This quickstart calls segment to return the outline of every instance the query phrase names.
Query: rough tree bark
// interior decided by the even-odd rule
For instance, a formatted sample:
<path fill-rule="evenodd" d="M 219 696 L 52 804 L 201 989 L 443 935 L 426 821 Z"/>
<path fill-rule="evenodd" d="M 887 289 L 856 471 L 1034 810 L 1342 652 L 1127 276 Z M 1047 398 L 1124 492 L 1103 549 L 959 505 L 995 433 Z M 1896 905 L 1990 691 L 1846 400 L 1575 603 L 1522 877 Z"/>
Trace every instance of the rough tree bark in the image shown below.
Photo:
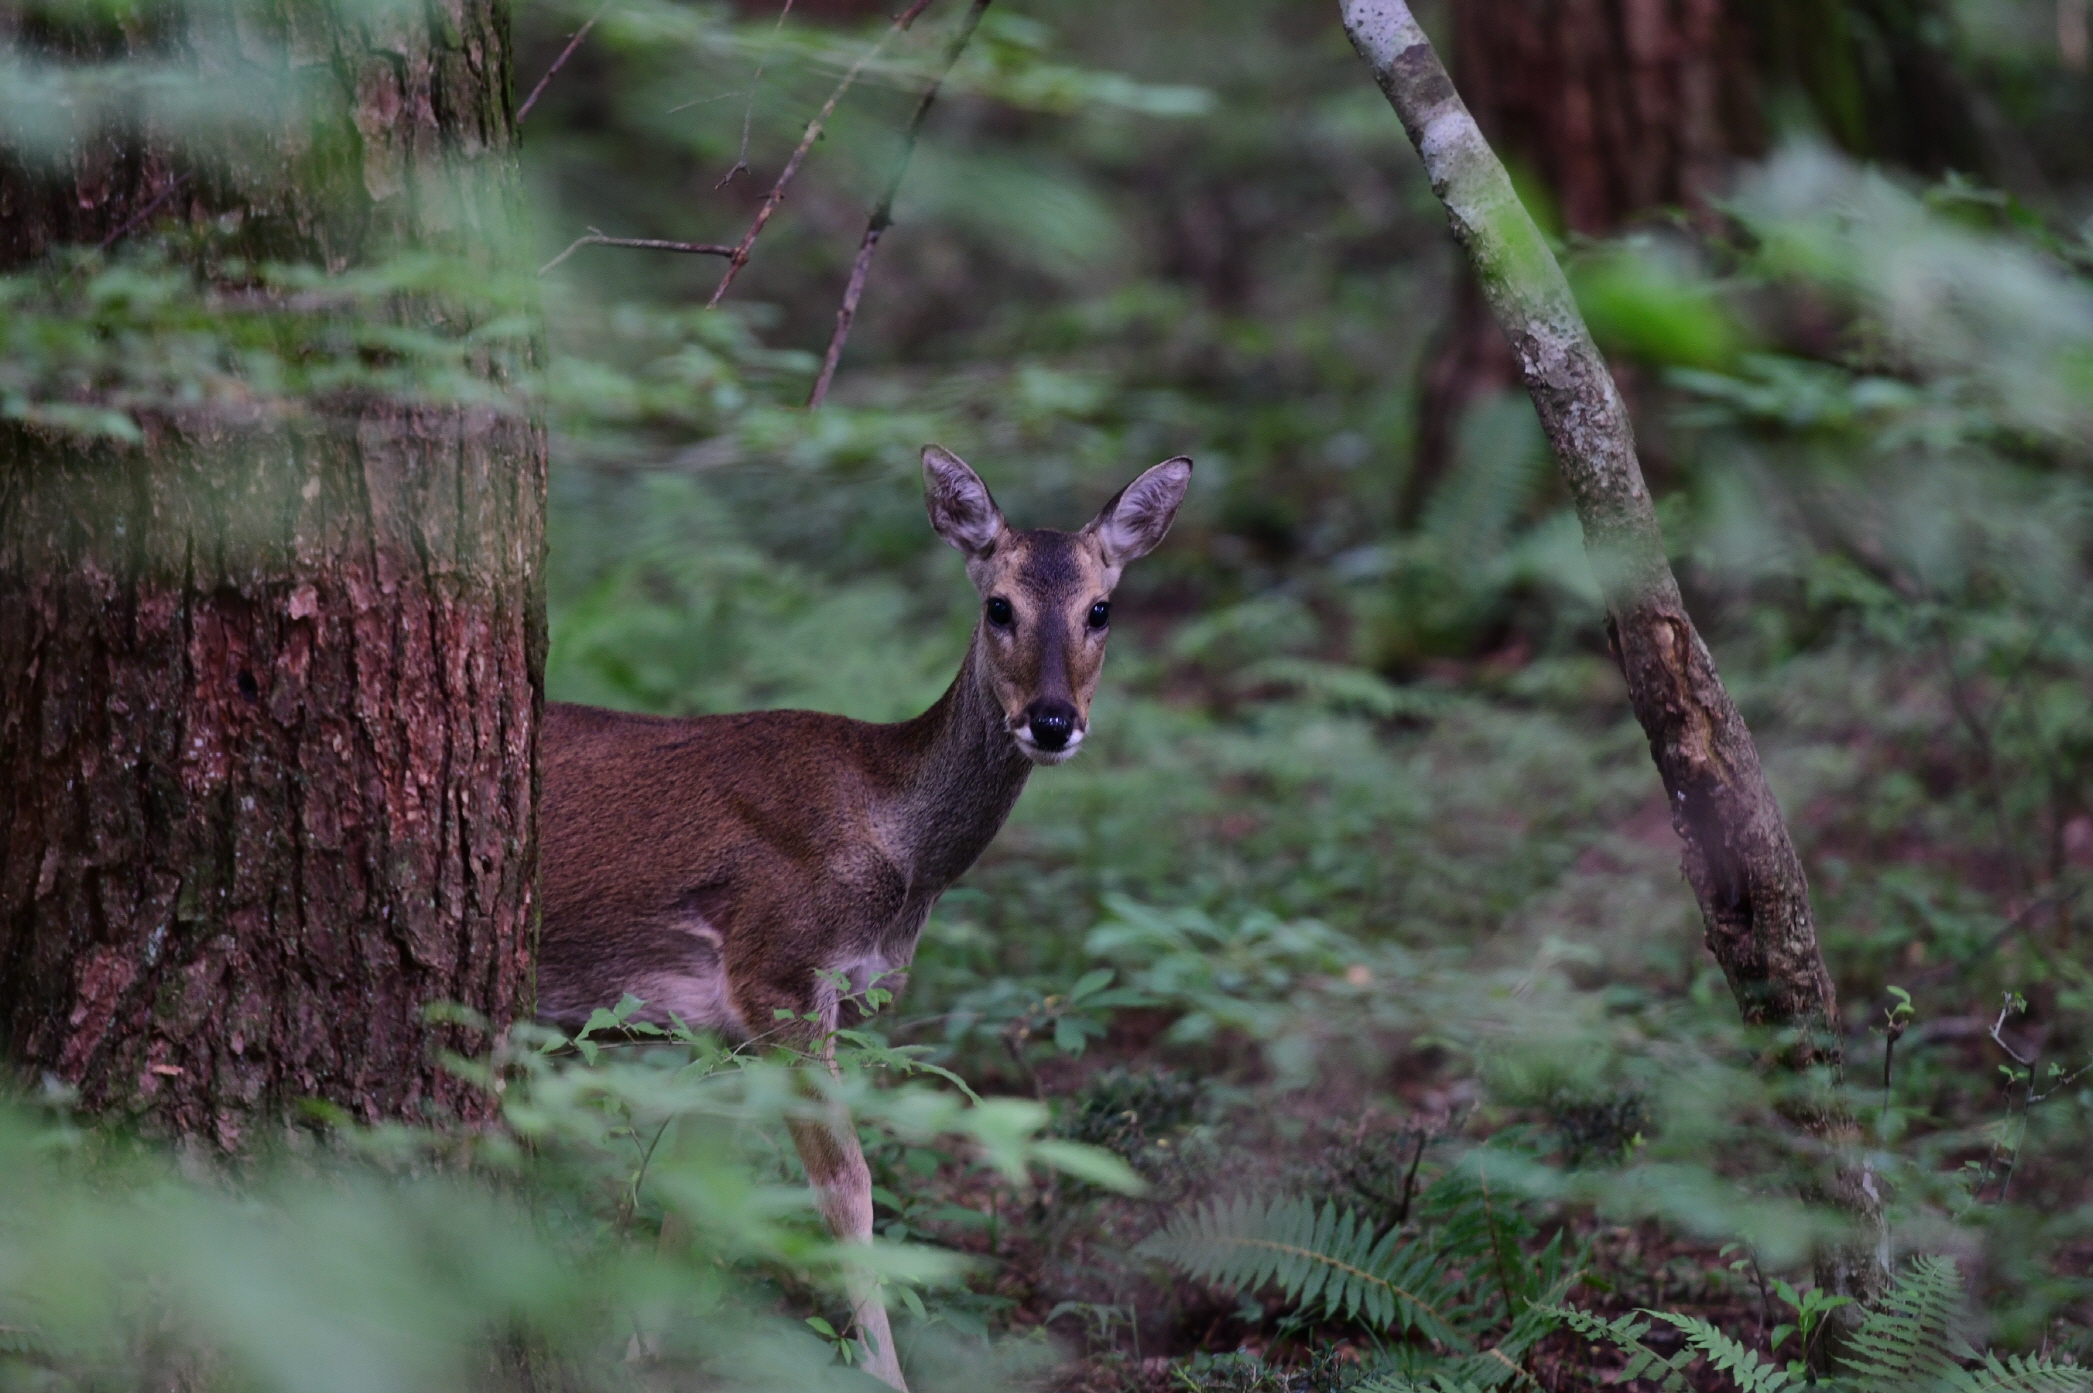
<path fill-rule="evenodd" d="M 0 429 L 0 1051 L 19 1072 L 68 1084 L 88 1109 L 133 1119 L 146 1131 L 241 1147 L 311 1097 L 363 1118 L 484 1117 L 492 1100 L 437 1067 L 436 1049 L 484 1046 L 472 1031 L 424 1022 L 427 1002 L 458 1001 L 501 1026 L 528 1009 L 536 870 L 535 765 L 543 665 L 544 438 L 527 409 L 386 398 L 366 390 L 278 411 L 164 410 L 143 416 L 143 444 L 89 443 L 21 425 Z M 168 244 L 203 268 L 225 252 L 350 272 L 411 248 L 457 254 L 493 272 L 514 244 L 520 204 L 512 131 L 507 10 L 500 0 L 455 0 L 443 6 L 170 6 L 118 20 L 51 20 L 51 10 L 0 6 L 0 43 L 41 64 L 150 60 L 244 92 L 294 91 L 299 99 L 206 142 L 180 142 L 149 121 L 82 131 L 62 150 L 0 149 L 0 270 L 34 269 L 58 249 L 147 233 L 140 214 L 181 225 Z M 391 322 L 446 333 L 471 329 L 477 310 L 456 297 L 395 295 Z M 489 354 L 477 368 L 498 399 L 516 364 Z"/>
<path fill-rule="evenodd" d="M 1454 67 L 1465 102 L 1492 147 L 1551 199 L 1567 229 L 1588 236 L 1603 235 L 1652 210 L 1668 206 L 1703 209 L 1738 157 L 1758 152 L 1764 144 L 1751 26 L 1739 20 L 1737 0 L 1495 0 L 1452 7 Z M 1518 383 L 1517 366 L 1470 273 L 1458 276 L 1450 311 L 1421 378 L 1417 446 L 1401 512 L 1413 518 L 1452 461 L 1458 424 L 1470 404 Z"/>
<path fill-rule="evenodd" d="M 1856 155 L 1926 171 L 1971 170 L 2026 197 L 2039 197 L 2045 181 L 2019 137 L 1959 71 L 1941 35 L 1952 30 L 1934 0 L 1471 0 L 1451 7 L 1454 72 L 1467 106 L 1494 149 L 1552 202 L 1568 231 L 1603 236 L 1661 209 L 1703 215 L 1737 161 L 1765 153 L 1770 101 L 1805 111 L 1820 135 Z M 1469 405 L 1518 382 L 1517 368 L 1472 279 L 1463 274 L 1421 378 L 1417 444 L 1399 512 L 1412 519 L 1452 461 L 1458 424 Z"/>
<path fill-rule="evenodd" d="M 1746 1023 L 1777 1035 L 1780 1063 L 1805 1081 L 1784 1105 L 1790 1118 L 1842 1158 L 1824 1194 L 1879 1235 L 1881 1207 L 1872 1176 L 1854 1157 L 1858 1131 L 1835 1086 L 1842 1068 L 1841 1015 L 1815 931 L 1806 879 L 1749 734 L 1682 602 L 1640 467 L 1627 411 L 1552 253 L 1403 0 L 1342 0 L 1345 27 L 1415 145 L 1495 319 L 1503 329 L 1573 499 L 1608 612 L 1609 634 L 1668 796 L 1686 873 L 1702 912 L 1707 945 L 1723 971 Z M 1841 1291 L 1878 1291 L 1887 1257 L 1874 1242 L 1829 1256 L 1820 1272 Z"/>

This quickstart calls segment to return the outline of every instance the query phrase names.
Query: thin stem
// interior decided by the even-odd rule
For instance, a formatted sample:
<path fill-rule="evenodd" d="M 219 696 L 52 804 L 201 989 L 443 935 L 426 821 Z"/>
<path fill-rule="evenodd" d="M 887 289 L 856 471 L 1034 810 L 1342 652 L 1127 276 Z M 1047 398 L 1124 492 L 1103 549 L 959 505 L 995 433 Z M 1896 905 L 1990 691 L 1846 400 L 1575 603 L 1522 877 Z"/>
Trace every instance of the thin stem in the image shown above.
<path fill-rule="evenodd" d="M 819 408 L 835 375 L 861 299 L 876 246 L 891 221 L 892 208 L 904 178 L 926 118 L 940 90 L 972 36 L 991 0 L 974 0 L 948 44 L 939 69 L 922 92 L 906 130 L 901 149 L 880 198 L 869 217 L 819 375 L 806 402 L 809 409 Z"/>
<path fill-rule="evenodd" d="M 116 243 L 146 221 L 189 182 L 191 176 L 185 173 L 177 178 L 130 218 L 107 235 L 99 244 L 97 250 L 105 253 Z"/>
<path fill-rule="evenodd" d="M 763 202 L 740 244 L 731 253 L 728 267 L 708 302 L 708 307 L 716 307 L 748 260 L 751 248 L 783 200 L 786 190 L 838 104 L 862 72 L 896 36 L 905 31 L 928 6 L 931 0 L 916 0 L 891 23 L 885 34 L 853 63 L 817 114 L 809 123 L 801 140 Z"/>
<path fill-rule="evenodd" d="M 662 1121 L 653 1138 L 644 1150 L 639 1166 L 633 1178 L 631 1189 L 631 1203 L 633 1210 L 637 1212 L 641 1189 L 652 1158 L 668 1128 L 676 1119 L 673 1113 Z"/>
<path fill-rule="evenodd" d="M 1933 631 L 1946 681 L 1946 692 L 1950 705 L 1974 745 L 1979 761 L 1983 796 L 1995 819 L 2001 854 L 2005 857 L 2015 881 L 2015 888 L 2023 898 L 2032 890 L 2032 878 L 2020 853 L 2004 797 L 1992 726 L 1983 720 L 1968 698 L 1944 618 L 1934 617 Z"/>
<path fill-rule="evenodd" d="M 1892 1079 L 1894 1047 L 1901 1033 L 1901 1027 L 1893 1026 L 1885 1031 L 1885 1049 L 1883 1073 L 1883 1100 L 1878 1131 L 1886 1136 L 1892 1104 Z"/>
<path fill-rule="evenodd" d="M 1423 1155 L 1430 1138 L 1429 1130 L 1420 1129 L 1412 1160 L 1407 1171 L 1395 1221 L 1398 1228 L 1406 1224 Z"/>
<path fill-rule="evenodd" d="M 2011 1059 L 2025 1068 L 2032 1069 L 2034 1061 L 2023 1056 L 2004 1040 L 2000 1032 L 2008 1016 L 2015 1008 L 2010 994 L 1990 1030 L 1990 1036 Z"/>
<path fill-rule="evenodd" d="M 605 0 L 604 4 L 571 36 L 568 43 L 534 87 L 519 108 L 515 118 L 516 124 L 520 126 L 557 72 L 561 69 L 609 7 L 610 0 Z"/>
<path fill-rule="evenodd" d="M 592 228 L 588 234 L 578 238 L 561 253 L 541 268 L 538 274 L 543 276 L 561 264 L 582 247 L 595 245 L 690 254 L 733 256 L 735 249 L 721 244 L 693 243 L 657 239 L 608 237 Z"/>
<path fill-rule="evenodd" d="M 2001 1032 L 2007 1017 L 2014 1011 L 2016 1003 L 2012 995 L 2008 994 L 1990 1031 L 1990 1036 L 2011 1059 L 2026 1070 L 2022 1119 L 2018 1134 L 2006 1155 L 2006 1169 L 1994 1203 L 2003 1205 L 2008 1195 L 2020 1152 L 2024 1147 L 2032 1108 L 2036 1100 L 2036 1067 L 2040 1057 L 2039 1047 L 2033 1056 L 2024 1056 L 2005 1041 Z"/>
<path fill-rule="evenodd" d="M 748 170 L 748 153 L 751 136 L 753 112 L 762 78 L 770 57 L 775 49 L 778 36 L 791 12 L 794 0 L 785 0 L 754 72 L 745 108 L 738 156 L 734 164 L 713 187 L 715 191 L 724 187 L 740 174 Z"/>
<path fill-rule="evenodd" d="M 1489 1233 L 1498 1281 L 1508 1321 L 1516 1321 L 1520 1313 L 1505 1255 L 1503 1239 L 1495 1213 L 1487 1178 L 1487 1163 L 1479 1159 L 1487 1152 L 1487 1148 L 1478 1153 L 1477 1177 L 1482 1196 L 1485 1221 Z"/>
<path fill-rule="evenodd" d="M 2036 1066 L 2040 1058 L 2039 1050 L 2028 1064 L 2021 1124 L 2013 1146 L 2008 1156 L 2006 1169 L 1995 1203 L 2002 1205 L 2006 1202 L 2012 1181 L 2017 1170 L 2018 1157 L 2025 1148 L 2033 1107 L 2036 1102 Z"/>

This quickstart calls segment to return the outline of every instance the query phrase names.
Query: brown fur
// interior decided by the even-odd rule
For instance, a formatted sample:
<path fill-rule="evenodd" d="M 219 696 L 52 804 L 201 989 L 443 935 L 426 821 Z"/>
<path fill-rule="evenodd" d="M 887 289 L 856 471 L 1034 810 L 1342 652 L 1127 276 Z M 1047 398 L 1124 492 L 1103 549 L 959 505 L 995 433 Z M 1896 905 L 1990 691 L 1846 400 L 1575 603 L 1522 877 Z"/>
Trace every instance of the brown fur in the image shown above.
<path fill-rule="evenodd" d="M 1093 605 L 1108 599 L 1124 565 L 1161 541 L 1190 476 L 1189 460 L 1166 461 L 1121 492 L 1081 533 L 1009 530 L 978 478 L 958 459 L 932 446 L 925 451 L 926 496 L 934 527 L 964 553 L 985 610 L 953 685 L 927 713 L 884 726 L 800 710 L 670 719 L 550 703 L 544 720 L 541 819 L 545 908 L 539 966 L 540 1015 L 570 1030 L 629 992 L 646 1002 L 640 1018 L 716 1029 L 731 1038 L 801 1044 L 835 1026 L 842 1000 L 881 978 L 894 989 L 936 898 L 971 865 L 1003 824 L 1035 764 L 1060 762 L 1081 744 L 1108 634 L 1090 622 Z M 869 1239 L 872 1217 L 868 1174 L 853 1131 L 805 1123 L 792 1129 L 827 1219 L 840 1237 Z M 860 1326 L 876 1344 L 868 1368 L 901 1386 L 876 1293 L 858 1300 Z M 1011 607 L 1007 625 L 988 618 L 999 599 Z M 847 993 L 829 983 L 835 971 L 849 976 Z"/>

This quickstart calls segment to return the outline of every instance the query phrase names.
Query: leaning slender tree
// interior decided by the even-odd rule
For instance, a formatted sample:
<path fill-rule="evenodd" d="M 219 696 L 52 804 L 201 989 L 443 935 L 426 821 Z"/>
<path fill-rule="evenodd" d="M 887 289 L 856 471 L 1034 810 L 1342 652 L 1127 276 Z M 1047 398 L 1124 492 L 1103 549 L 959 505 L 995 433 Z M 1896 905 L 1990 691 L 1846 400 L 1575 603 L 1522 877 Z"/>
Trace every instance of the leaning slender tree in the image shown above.
<path fill-rule="evenodd" d="M 1 1 L 0 268 L 14 305 L 50 334 L 16 333 L 0 422 L 0 1053 L 17 1072 L 67 1086 L 87 1108 L 225 1148 L 244 1145 L 309 1099 L 366 1119 L 486 1115 L 492 1101 L 439 1066 L 438 1051 L 483 1045 L 467 1027 L 428 1020 L 430 1002 L 458 1002 L 498 1029 L 528 1007 L 536 854 L 534 774 L 543 666 L 544 435 L 515 389 L 531 343 L 485 291 L 503 279 L 519 225 L 507 10 L 499 1 L 319 0 L 283 7 L 238 0 Z"/>
<path fill-rule="evenodd" d="M 1864 1240 L 1824 1258 L 1819 1274 L 1833 1290 L 1868 1293 L 1881 1289 L 1888 1257 L 1879 1244 L 1882 1196 L 1855 1150 L 1858 1130 L 1837 1088 L 1843 1063 L 1839 1007 L 1816 933 L 1805 875 L 1745 723 L 1682 601 L 1638 460 L 1628 413 L 1551 251 L 1404 0 L 1342 0 L 1344 26 L 1415 145 L 1493 316 L 1507 338 L 1577 511 L 1607 611 L 1607 631 L 1662 780 L 1711 953 L 1723 970 L 1745 1022 L 1776 1037 L 1778 1060 L 1797 1080 L 1784 1099 L 1787 1116 L 1836 1158 L 1821 1194 L 1862 1222 Z"/>

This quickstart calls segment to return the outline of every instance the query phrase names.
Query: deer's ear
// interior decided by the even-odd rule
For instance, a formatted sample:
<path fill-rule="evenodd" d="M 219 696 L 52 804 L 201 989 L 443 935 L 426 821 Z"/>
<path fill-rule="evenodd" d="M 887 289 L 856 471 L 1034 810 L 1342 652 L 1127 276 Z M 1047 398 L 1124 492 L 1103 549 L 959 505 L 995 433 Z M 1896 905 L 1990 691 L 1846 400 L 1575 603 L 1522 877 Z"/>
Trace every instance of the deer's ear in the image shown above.
<path fill-rule="evenodd" d="M 938 445 L 926 445 L 922 453 L 926 506 L 932 526 L 945 541 L 971 559 L 982 557 L 992 551 L 1006 524 L 985 484 L 965 462 Z"/>
<path fill-rule="evenodd" d="M 1116 569 L 1148 553 L 1163 540 L 1186 493 L 1194 466 L 1191 458 L 1178 456 L 1149 469 L 1110 500 L 1085 530 L 1096 536 L 1103 548 L 1107 564 Z"/>

